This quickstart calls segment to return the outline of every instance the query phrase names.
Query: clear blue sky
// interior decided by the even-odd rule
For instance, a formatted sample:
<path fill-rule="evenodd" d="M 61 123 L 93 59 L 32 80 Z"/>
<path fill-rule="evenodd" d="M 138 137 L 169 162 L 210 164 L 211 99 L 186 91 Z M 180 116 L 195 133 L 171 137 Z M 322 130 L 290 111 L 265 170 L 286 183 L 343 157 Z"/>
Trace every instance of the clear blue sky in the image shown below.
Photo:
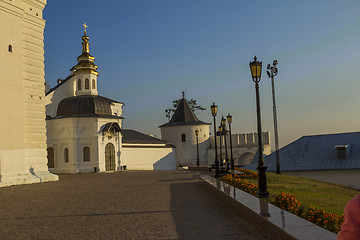
<path fill-rule="evenodd" d="M 263 131 L 271 131 L 273 143 L 273 128 L 271 83 L 266 74 L 265 67 L 275 59 L 279 61 L 276 88 L 280 145 L 283 146 L 304 135 L 352 131 L 359 131 L 360 113 L 359 105 L 360 29 L 360 3 L 355 0 L 281 1 L 197 0 L 111 0 L 103 1 L 93 0 L 61 1 L 49 0 L 44 12 L 45 26 L 45 78 L 53 88 L 58 78 L 65 78 L 70 74 L 69 69 L 76 64 L 76 57 L 81 54 L 81 40 L 84 21 L 89 26 L 87 32 L 90 37 L 90 53 L 95 57 L 99 72 L 98 85 L 99 94 L 125 103 L 123 127 L 161 136 L 158 126 L 167 121 L 164 109 L 171 107 L 172 100 L 181 98 L 181 91 L 186 90 L 186 97 L 195 99 L 209 110 L 196 113 L 201 121 L 212 122 L 209 106 L 214 102 L 219 106 L 219 115 L 233 114 L 233 132 L 256 132 L 256 114 L 255 91 L 248 65 L 256 54 L 264 66 L 263 77 L 260 84 L 262 121 Z"/>

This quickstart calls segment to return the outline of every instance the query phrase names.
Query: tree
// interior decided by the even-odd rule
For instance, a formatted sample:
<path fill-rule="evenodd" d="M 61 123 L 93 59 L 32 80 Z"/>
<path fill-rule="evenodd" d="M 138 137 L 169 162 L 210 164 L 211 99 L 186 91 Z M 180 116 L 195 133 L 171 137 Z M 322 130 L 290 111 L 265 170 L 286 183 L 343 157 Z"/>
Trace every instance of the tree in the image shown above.
<path fill-rule="evenodd" d="M 199 105 L 198 105 L 196 100 L 192 98 L 193 99 L 187 100 L 186 98 L 187 103 L 188 103 L 192 111 L 200 110 L 203 111 L 201 110 L 205 110 L 207 109 L 203 107 Z M 182 100 L 182 98 L 180 99 L 174 100 L 173 103 L 173 108 L 170 110 L 173 112 L 175 112 L 177 108 Z"/>
<path fill-rule="evenodd" d="M 182 98 L 178 99 L 173 101 L 173 108 L 170 108 L 165 110 L 166 116 L 170 122 L 171 114 L 172 113 L 174 113 L 180 104 L 183 98 L 184 100 L 185 98 L 185 93 L 183 90 L 182 94 Z M 190 107 L 193 112 L 195 112 L 197 110 L 206 110 L 206 108 L 199 105 L 198 105 L 196 100 L 194 99 L 187 100 L 186 98 L 186 100 Z"/>

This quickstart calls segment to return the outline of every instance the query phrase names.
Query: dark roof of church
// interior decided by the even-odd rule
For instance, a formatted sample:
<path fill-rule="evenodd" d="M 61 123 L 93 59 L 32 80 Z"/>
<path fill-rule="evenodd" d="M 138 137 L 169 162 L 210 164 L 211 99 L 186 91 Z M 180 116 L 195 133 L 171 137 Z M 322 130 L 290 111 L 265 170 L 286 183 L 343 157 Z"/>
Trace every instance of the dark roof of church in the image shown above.
<path fill-rule="evenodd" d="M 349 133 L 343 133 L 316 135 L 304 136 L 282 148 L 279 150 L 280 166 L 281 171 L 294 171 L 335 170 L 356 169 L 360 169 L 360 132 L 351 132 Z M 267 171 L 276 171 L 276 154 L 274 151 L 273 153 L 264 158 L 265 164 L 268 168 Z M 338 159 L 336 147 L 334 146 L 347 146 L 348 155 L 346 159 Z M 252 163 L 244 168 L 248 169 L 255 170 L 257 166 L 257 159 L 255 156 Z"/>
<path fill-rule="evenodd" d="M 120 103 L 120 102 L 110 99 L 97 95 L 83 95 L 81 96 L 75 96 L 66 98 L 61 101 L 60 102 L 57 109 L 57 118 L 72 117 L 103 117 L 118 118 L 122 117 L 112 115 L 111 105 L 114 103 Z"/>
<path fill-rule="evenodd" d="M 205 125 L 203 124 L 211 125 L 209 124 L 199 120 L 191 109 L 185 98 L 182 98 L 182 99 L 179 105 L 174 114 L 169 122 L 158 127 L 176 126 L 185 125 Z"/>
<path fill-rule="evenodd" d="M 166 141 L 150 136 L 134 130 L 128 129 L 122 129 L 122 142 L 125 143 L 132 143 L 151 144 L 166 144 Z"/>

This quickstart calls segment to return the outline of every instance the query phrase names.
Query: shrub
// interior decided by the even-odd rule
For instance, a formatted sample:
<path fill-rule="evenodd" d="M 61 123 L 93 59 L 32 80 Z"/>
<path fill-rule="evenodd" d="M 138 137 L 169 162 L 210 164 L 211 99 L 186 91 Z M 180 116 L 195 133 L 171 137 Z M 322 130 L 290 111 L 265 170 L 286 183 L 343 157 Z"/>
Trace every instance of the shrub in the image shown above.
<path fill-rule="evenodd" d="M 296 215 L 299 211 L 299 209 L 301 204 L 302 203 L 295 198 L 297 196 L 294 194 L 289 194 L 282 192 L 282 193 L 276 196 L 273 204 L 283 209 Z"/>
<path fill-rule="evenodd" d="M 239 168 L 236 167 L 235 170 L 245 173 L 244 174 L 236 175 L 240 178 L 247 179 L 257 179 L 258 177 L 258 173 L 255 171 L 253 171 L 245 169 Z"/>
<path fill-rule="evenodd" d="M 301 215 L 299 216 L 322 227 L 332 232 L 337 233 L 340 231 L 340 227 L 342 224 L 344 220 L 344 215 L 339 216 L 339 215 L 331 213 L 327 213 L 323 210 L 317 209 L 315 207 L 305 208 Z"/>
<path fill-rule="evenodd" d="M 316 224 L 334 233 L 338 233 L 342 224 L 345 218 L 336 214 L 331 213 L 327 213 L 323 210 L 317 209 L 314 207 L 303 207 L 299 201 L 297 201 L 295 194 L 287 194 L 283 192 L 275 197 L 274 205 L 275 205 L 285 210 Z"/>
<path fill-rule="evenodd" d="M 255 196 L 257 196 L 258 188 L 256 185 L 251 183 L 244 179 L 237 177 L 241 175 L 225 175 L 227 176 L 223 176 L 220 180 L 221 180 L 242 190 Z"/>

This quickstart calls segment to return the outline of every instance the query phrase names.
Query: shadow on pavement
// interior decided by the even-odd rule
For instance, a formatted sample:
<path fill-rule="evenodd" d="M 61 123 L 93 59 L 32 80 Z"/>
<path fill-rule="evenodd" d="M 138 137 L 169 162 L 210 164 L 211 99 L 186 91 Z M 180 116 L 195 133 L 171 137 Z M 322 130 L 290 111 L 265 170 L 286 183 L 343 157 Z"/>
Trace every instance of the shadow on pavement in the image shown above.
<path fill-rule="evenodd" d="M 172 183 L 170 186 L 171 202 L 170 206 L 172 215 L 175 223 L 178 239 L 221 239 L 225 238 L 230 239 L 265 239 L 238 216 L 235 215 L 227 206 L 212 195 L 204 185 L 206 183 L 198 181 L 200 182 Z"/>

